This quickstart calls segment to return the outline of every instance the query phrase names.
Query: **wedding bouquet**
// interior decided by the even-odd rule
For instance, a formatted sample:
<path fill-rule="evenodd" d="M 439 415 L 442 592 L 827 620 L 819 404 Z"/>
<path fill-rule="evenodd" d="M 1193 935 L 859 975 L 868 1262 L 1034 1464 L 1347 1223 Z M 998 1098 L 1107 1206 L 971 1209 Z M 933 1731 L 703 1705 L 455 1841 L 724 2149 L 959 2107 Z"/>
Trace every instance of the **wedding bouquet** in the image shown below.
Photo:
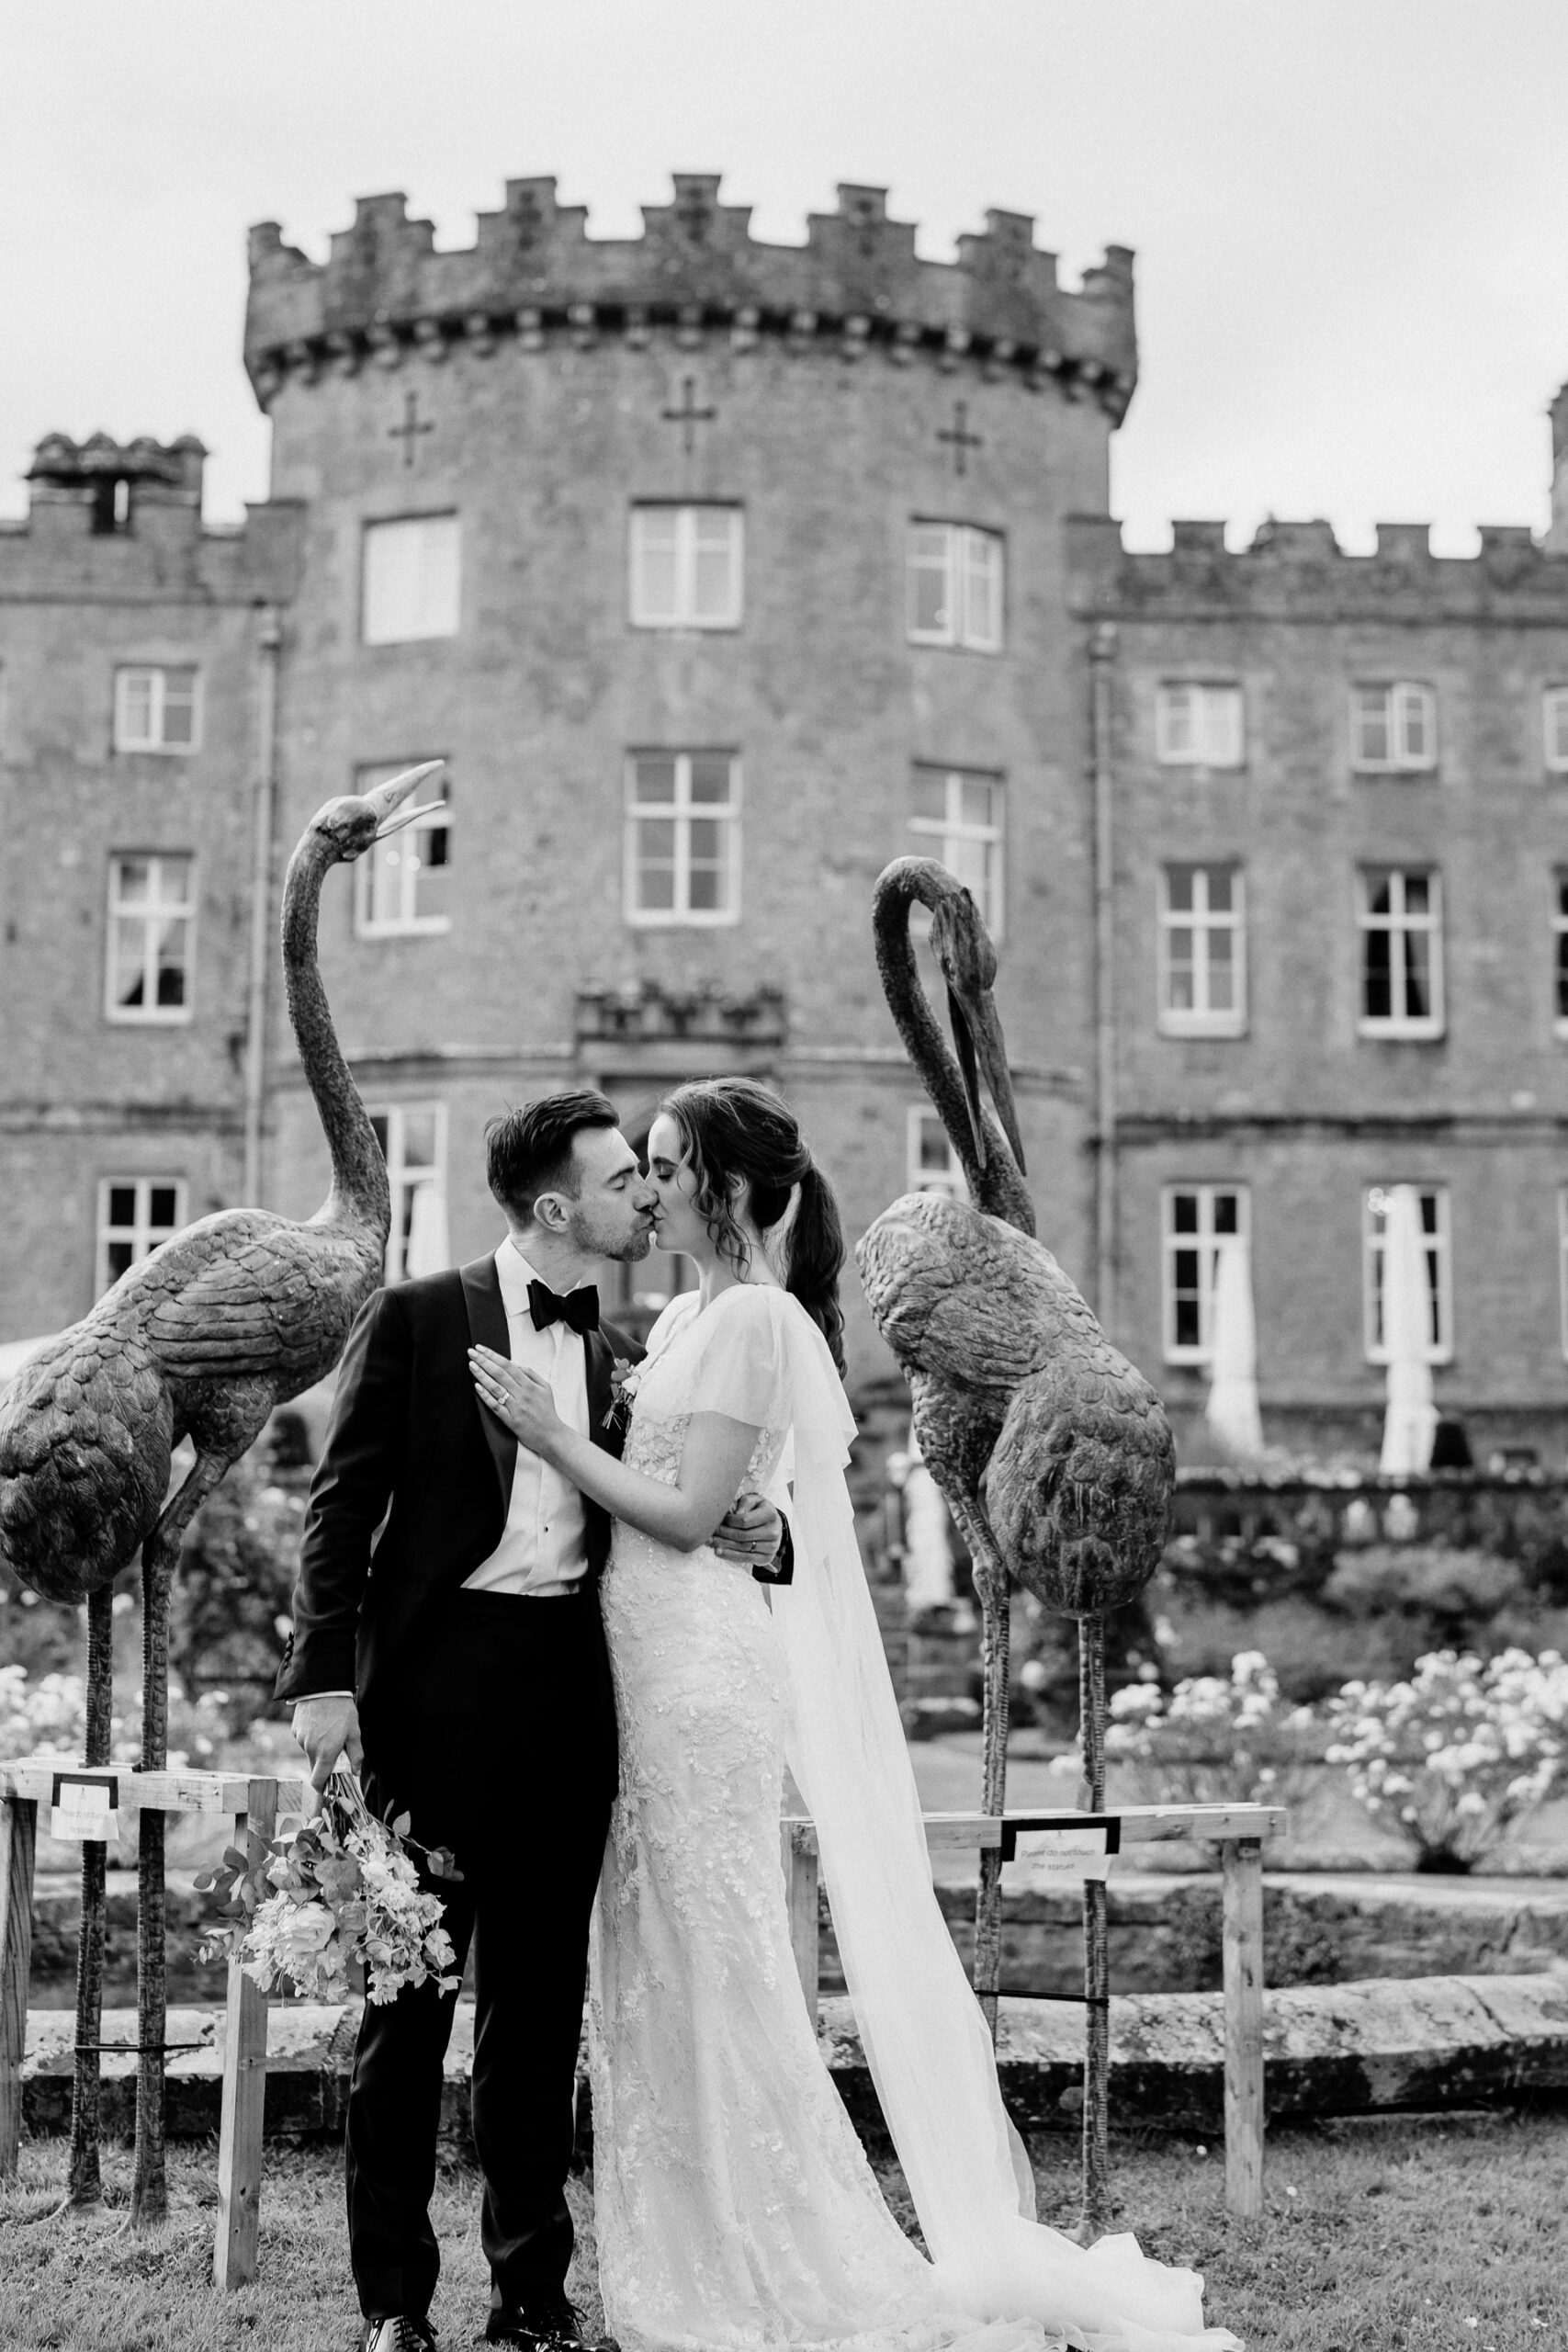
<path fill-rule="evenodd" d="M 401 1990 L 434 1979 L 443 1994 L 457 1990 L 454 1949 L 441 1922 L 444 1907 L 439 1896 L 421 1889 L 413 1851 L 423 1852 L 431 1875 L 455 1882 L 461 1877 L 447 1849 L 421 1849 L 409 1836 L 411 1817 L 405 1813 L 387 1826 L 369 1812 L 355 1779 L 340 1770 L 328 1781 L 319 1819 L 284 1825 L 285 1834 L 269 1842 L 252 1831 L 244 1855 L 231 1846 L 220 1868 L 197 1874 L 196 1887 L 217 1897 L 228 1927 L 213 1927 L 201 1946 L 203 1960 L 237 1958 L 265 1992 L 285 1977 L 305 1997 L 341 2002 L 354 1990 L 350 1971 L 361 1972 L 371 2004 L 390 2003 Z"/>

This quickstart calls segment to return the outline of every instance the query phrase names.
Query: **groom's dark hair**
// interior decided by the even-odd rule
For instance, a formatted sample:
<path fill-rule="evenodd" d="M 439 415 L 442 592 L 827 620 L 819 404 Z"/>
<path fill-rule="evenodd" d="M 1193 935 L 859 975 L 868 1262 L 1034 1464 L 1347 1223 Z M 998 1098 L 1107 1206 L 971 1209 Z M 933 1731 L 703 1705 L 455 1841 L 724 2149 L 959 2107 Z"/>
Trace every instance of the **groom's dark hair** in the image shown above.
<path fill-rule="evenodd" d="M 486 1127 L 487 1171 L 490 1189 L 500 1204 L 521 1224 L 529 1222 L 540 1193 L 564 1190 L 575 1198 L 578 1187 L 572 1148 L 575 1136 L 585 1129 L 615 1127 L 618 1113 L 604 1095 L 592 1089 L 565 1090 L 493 1118 Z"/>

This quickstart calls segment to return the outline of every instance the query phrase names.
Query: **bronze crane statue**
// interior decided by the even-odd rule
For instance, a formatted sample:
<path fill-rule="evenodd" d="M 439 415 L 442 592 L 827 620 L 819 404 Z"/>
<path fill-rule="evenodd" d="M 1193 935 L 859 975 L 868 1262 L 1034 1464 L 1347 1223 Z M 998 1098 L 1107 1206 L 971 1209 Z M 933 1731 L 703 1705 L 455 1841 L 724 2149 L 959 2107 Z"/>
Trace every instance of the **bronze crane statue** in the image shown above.
<path fill-rule="evenodd" d="M 1106 1340 L 1089 1307 L 1036 1234 L 1004 1042 L 993 1000 L 997 955 L 970 892 L 936 861 L 906 856 L 886 866 L 874 888 L 874 931 L 878 967 L 892 1017 L 961 1162 L 971 1196 L 967 1204 L 930 1190 L 899 1198 L 870 1227 L 855 1251 L 870 1311 L 908 1379 L 917 1441 L 970 1553 L 983 1618 L 985 1812 L 1005 1810 L 1009 1680 L 1009 1577 L 1079 1625 L 1081 1733 L 1090 1809 L 1104 1810 L 1104 1611 L 1134 1598 L 1155 1571 L 1166 1540 L 1175 1471 L 1169 1423 L 1151 1385 Z M 1085 1883 L 1088 2020 L 1085 2119 L 1085 2229 L 1097 2231 L 1105 2221 L 1104 2086 L 1108 2056 L 1103 1883 Z M 976 1932 L 975 1983 L 995 2035 L 1000 1950 L 1000 1850 L 982 1851 Z M 916 901 L 931 910 L 931 944 L 944 981 L 953 1044 L 950 1048 L 920 980 L 909 926 Z"/>
<path fill-rule="evenodd" d="M 144 1615 L 142 1770 L 166 1767 L 168 1605 L 183 1534 L 195 1510 L 255 1440 L 275 1407 L 321 1380 L 335 1364 L 357 1311 L 381 1280 L 391 1210 L 384 1157 L 336 1041 L 317 959 L 318 905 L 326 874 L 426 812 L 402 805 L 441 762 L 428 762 L 360 795 L 332 799 L 314 817 L 293 853 L 284 884 L 281 928 L 288 1015 L 330 1150 L 333 1180 L 325 1204 L 305 1223 L 254 1207 L 223 1210 L 190 1225 L 128 1271 L 85 1317 L 36 1351 L 0 1396 L 0 1555 L 24 1583 L 50 1600 L 88 1605 L 87 1764 L 109 1762 L 112 1586 L 141 1549 Z M 166 2213 L 164 2132 L 164 1816 L 148 1810 L 139 1826 L 138 2107 L 130 2220 L 141 2226 Z M 100 2030 L 105 1847 L 84 1847 L 83 1920 L 78 1959 L 77 2054 L 68 2201 L 86 2204 L 99 2198 L 97 2037 Z M 171 1454 L 187 1435 L 195 1446 L 194 1466 L 171 1498 Z"/>

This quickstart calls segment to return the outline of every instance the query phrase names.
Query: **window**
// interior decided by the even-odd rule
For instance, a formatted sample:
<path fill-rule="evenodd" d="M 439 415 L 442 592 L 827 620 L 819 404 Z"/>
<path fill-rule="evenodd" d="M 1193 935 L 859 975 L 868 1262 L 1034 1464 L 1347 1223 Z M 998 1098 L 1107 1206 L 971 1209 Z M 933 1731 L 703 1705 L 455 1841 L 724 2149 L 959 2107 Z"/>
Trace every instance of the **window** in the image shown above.
<path fill-rule="evenodd" d="M 197 745 L 198 681 L 195 667 L 119 667 L 115 677 L 115 747 L 118 752 L 191 753 Z"/>
<path fill-rule="evenodd" d="M 1165 1187 L 1162 1196 L 1162 1299 L 1165 1361 L 1172 1363 L 1204 1364 L 1210 1360 L 1213 1347 L 1213 1304 L 1220 1255 L 1230 1241 L 1246 1241 L 1249 1232 L 1249 1195 L 1247 1186 L 1204 1183 Z"/>
<path fill-rule="evenodd" d="M 1379 868 L 1361 873 L 1359 916 L 1362 943 L 1361 1010 L 1358 1026 L 1363 1035 L 1431 1039 L 1443 1034 L 1440 879 L 1436 874 L 1416 870 Z"/>
<path fill-rule="evenodd" d="M 120 1022 L 178 1022 L 189 1019 L 194 931 L 193 860 L 189 855 L 135 855 L 113 856 L 109 875 L 107 1011 L 109 1019 Z"/>
<path fill-rule="evenodd" d="M 1568 774 L 1568 685 L 1547 688 L 1543 696 L 1543 721 L 1545 764 L 1548 772 L 1556 775 Z"/>
<path fill-rule="evenodd" d="M 1161 684 L 1156 694 L 1156 754 L 1160 764 L 1233 769 L 1242 764 L 1244 734 L 1242 691 L 1237 684 L 1168 681 Z"/>
<path fill-rule="evenodd" d="M 95 1284 L 95 1295 L 101 1295 L 130 1268 L 186 1223 L 186 1181 L 170 1175 L 137 1178 L 110 1178 L 99 1183 Z"/>
<path fill-rule="evenodd" d="M 1204 1036 L 1241 1035 L 1246 1026 L 1246 983 L 1244 879 L 1239 870 L 1225 866 L 1175 865 L 1165 868 L 1160 875 L 1159 919 L 1158 1026 L 1163 1034 Z"/>
<path fill-rule="evenodd" d="M 909 528 L 907 564 L 908 635 L 913 642 L 994 652 L 1001 650 L 1003 628 L 1003 539 L 999 533 L 964 526 L 916 521 Z"/>
<path fill-rule="evenodd" d="M 1351 707 L 1352 763 L 1358 771 L 1391 773 L 1428 772 L 1436 766 L 1436 702 L 1431 688 L 1415 683 L 1359 685 L 1353 688 Z"/>
<path fill-rule="evenodd" d="M 441 933 L 451 928 L 447 889 L 451 855 L 450 807 L 374 843 L 355 865 L 355 929 L 359 937 Z M 414 763 L 403 762 L 360 769 L 356 777 L 356 790 L 367 792 Z"/>
<path fill-rule="evenodd" d="M 1555 1032 L 1560 1036 L 1568 1036 L 1568 872 L 1560 871 L 1555 876 L 1552 922 L 1553 943 L 1553 1009 Z"/>
<path fill-rule="evenodd" d="M 434 1187 L 438 1197 L 445 1193 L 446 1106 L 437 1102 L 389 1106 L 370 1111 L 371 1123 L 387 1163 L 391 1200 L 391 1216 L 385 1261 L 385 1280 L 390 1283 L 404 1279 L 417 1198 L 423 1187 Z"/>
<path fill-rule="evenodd" d="M 634 626 L 647 628 L 737 628 L 742 620 L 743 521 L 741 510 L 731 505 L 634 505 L 631 514 L 630 562 L 630 617 Z"/>
<path fill-rule="evenodd" d="M 1449 1193 L 1445 1185 L 1417 1189 L 1430 1304 L 1430 1334 L 1426 1359 L 1434 1364 L 1450 1362 L 1453 1351 Z M 1388 1362 L 1382 1326 L 1383 1263 L 1387 1188 L 1373 1187 L 1363 1195 L 1363 1293 L 1365 1351 L 1367 1361 L 1377 1365 Z"/>
<path fill-rule="evenodd" d="M 626 857 L 626 911 L 628 922 L 640 925 L 710 925 L 736 922 L 739 910 L 739 763 L 728 752 L 635 752 L 628 761 Z"/>
<path fill-rule="evenodd" d="M 366 644 L 395 643 L 455 635 L 458 629 L 460 596 L 460 531 L 458 518 L 450 514 L 367 524 L 364 536 L 363 597 L 363 634 Z"/>
<path fill-rule="evenodd" d="M 961 1161 L 938 1113 L 928 1105 L 909 1105 L 907 1130 L 907 1192 L 931 1190 L 964 1202 L 970 1197 Z"/>
<path fill-rule="evenodd" d="M 917 851 L 935 857 L 970 888 L 993 940 L 1001 940 L 1004 928 L 1004 788 L 1000 778 L 978 773 L 916 766 L 913 778 L 913 809 L 909 822 Z"/>

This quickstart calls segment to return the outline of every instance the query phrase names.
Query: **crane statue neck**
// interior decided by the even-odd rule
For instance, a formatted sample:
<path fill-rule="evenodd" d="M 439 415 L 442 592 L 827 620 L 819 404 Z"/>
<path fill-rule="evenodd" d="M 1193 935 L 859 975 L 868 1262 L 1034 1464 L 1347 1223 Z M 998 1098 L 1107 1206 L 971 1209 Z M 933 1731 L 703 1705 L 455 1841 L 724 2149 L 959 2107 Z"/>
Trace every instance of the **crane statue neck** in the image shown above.
<path fill-rule="evenodd" d="M 982 1170 L 976 1157 L 964 1081 L 955 1055 L 942 1033 L 919 977 L 910 929 L 910 910 L 922 894 L 903 878 L 878 894 L 874 915 L 874 949 L 886 998 L 907 1050 L 957 1154 L 975 1205 L 1033 1238 L 1036 1230 L 1034 1206 L 1011 1149 L 987 1104 L 981 1111 L 987 1141 L 987 1166 Z"/>
<path fill-rule="evenodd" d="M 288 1009 L 301 1063 L 319 1113 L 331 1156 L 333 1180 L 328 1199 L 313 1222 L 359 1226 L 377 1236 L 383 1249 L 390 1224 L 389 1189 L 385 1159 L 370 1120 L 339 1047 L 319 968 L 318 923 L 321 891 L 326 873 L 336 862 L 319 835 L 311 831 L 296 846 L 285 878 L 282 914 L 282 944 Z"/>

